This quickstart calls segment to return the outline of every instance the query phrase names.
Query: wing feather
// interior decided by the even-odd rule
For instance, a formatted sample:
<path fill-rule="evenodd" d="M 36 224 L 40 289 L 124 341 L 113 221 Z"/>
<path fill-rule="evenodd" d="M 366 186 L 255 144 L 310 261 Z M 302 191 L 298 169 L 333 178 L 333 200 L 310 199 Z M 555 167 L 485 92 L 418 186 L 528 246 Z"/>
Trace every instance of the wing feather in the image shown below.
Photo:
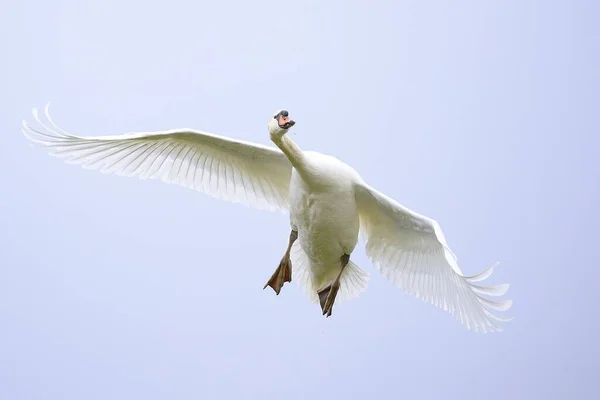
<path fill-rule="evenodd" d="M 492 275 L 495 265 L 476 275 L 466 277 L 460 269 L 455 256 L 447 245 L 443 232 L 437 222 L 410 210 L 362 182 L 357 185 L 356 194 L 361 226 L 361 235 L 366 241 L 366 251 L 368 256 L 382 275 L 408 293 L 450 313 L 469 329 L 484 332 L 502 331 L 502 327 L 498 322 L 507 322 L 513 319 L 496 315 L 496 311 L 507 311 L 513 305 L 511 300 L 493 301 L 482 296 L 498 297 L 505 294 L 509 288 L 508 284 L 482 286 L 474 283 L 485 280 Z"/>
<path fill-rule="evenodd" d="M 289 186 L 292 168 L 288 160 L 279 149 L 245 141 L 236 140 L 213 134 L 189 129 L 177 129 L 165 131 L 127 133 L 123 135 L 83 137 L 71 134 L 54 124 L 46 105 L 45 112 L 46 121 L 42 121 L 37 109 L 33 109 L 33 116 L 39 128 L 23 121 L 23 132 L 28 139 L 40 146 L 47 148 L 51 155 L 63 158 L 67 163 L 78 164 L 87 169 L 96 169 L 103 173 L 146 179 L 158 179 L 164 182 L 183 186 L 234 203 L 240 203 L 260 209 L 285 212 L 288 208 Z"/>

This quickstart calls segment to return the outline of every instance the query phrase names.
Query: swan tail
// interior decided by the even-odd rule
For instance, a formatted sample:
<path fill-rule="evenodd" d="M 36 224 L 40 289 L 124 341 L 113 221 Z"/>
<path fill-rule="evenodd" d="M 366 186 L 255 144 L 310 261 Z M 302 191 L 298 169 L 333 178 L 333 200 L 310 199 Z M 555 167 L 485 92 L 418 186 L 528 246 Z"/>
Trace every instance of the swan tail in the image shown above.
<path fill-rule="evenodd" d="M 363 270 L 350 259 L 340 278 L 340 290 L 336 302 L 342 303 L 359 296 L 368 286 L 369 274 Z"/>
<path fill-rule="evenodd" d="M 322 282 L 313 275 L 309 258 L 304 252 L 297 241 L 293 246 L 291 252 L 293 279 L 301 286 L 312 303 L 319 303 L 319 298 L 317 291 L 322 288 Z M 369 274 L 363 270 L 350 259 L 340 278 L 340 288 L 336 298 L 336 305 L 345 302 L 359 296 L 368 287 Z"/>

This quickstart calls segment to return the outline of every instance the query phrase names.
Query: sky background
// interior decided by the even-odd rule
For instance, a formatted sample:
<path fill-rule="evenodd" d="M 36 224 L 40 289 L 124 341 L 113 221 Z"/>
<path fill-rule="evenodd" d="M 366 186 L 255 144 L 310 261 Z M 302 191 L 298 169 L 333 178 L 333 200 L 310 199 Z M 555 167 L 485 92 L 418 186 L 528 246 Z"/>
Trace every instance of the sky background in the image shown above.
<path fill-rule="evenodd" d="M 589 1 L 179 1 L 153 3 L 146 0 L 50 1 L 8 0 L 1 13 L 0 170 L 0 398 L 8 400 L 51 399 L 301 399 L 316 398 L 443 399 L 595 399 L 600 368 L 598 246 L 600 61 L 599 2 Z M 490 281 L 511 283 L 512 321 L 501 334 L 470 333 L 449 314 L 405 294 L 374 271 L 360 242 L 352 260 L 372 274 L 368 290 L 358 298 L 335 308 L 333 317 L 326 320 L 296 284 L 286 285 L 280 297 L 262 288 L 283 255 L 289 234 L 288 217 L 225 203 L 183 187 L 104 174 L 67 164 L 30 145 L 20 133 L 21 120 L 51 100 L 54 122 L 75 134 L 96 135 L 190 127 L 269 145 L 266 122 L 276 108 L 288 108 L 297 122 L 294 138 L 301 147 L 335 155 L 354 167 L 371 185 L 414 210 L 438 220 L 465 274 L 477 273 L 497 261 L 502 262 Z"/>

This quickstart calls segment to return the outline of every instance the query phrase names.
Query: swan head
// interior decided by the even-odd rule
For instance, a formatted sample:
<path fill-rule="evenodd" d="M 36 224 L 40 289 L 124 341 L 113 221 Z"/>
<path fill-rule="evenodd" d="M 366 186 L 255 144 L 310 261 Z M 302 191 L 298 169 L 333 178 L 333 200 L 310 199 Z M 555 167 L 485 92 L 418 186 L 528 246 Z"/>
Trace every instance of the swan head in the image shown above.
<path fill-rule="evenodd" d="M 274 113 L 268 124 L 268 128 L 272 139 L 277 139 L 283 137 L 291 127 L 295 125 L 295 121 L 291 119 L 287 110 L 279 110 Z"/>

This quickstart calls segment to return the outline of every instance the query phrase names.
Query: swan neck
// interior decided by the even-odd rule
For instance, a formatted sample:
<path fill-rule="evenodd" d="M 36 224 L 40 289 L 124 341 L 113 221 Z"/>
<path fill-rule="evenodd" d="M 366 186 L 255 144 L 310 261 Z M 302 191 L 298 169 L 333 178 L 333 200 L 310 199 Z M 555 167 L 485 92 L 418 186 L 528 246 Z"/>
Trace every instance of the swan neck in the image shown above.
<path fill-rule="evenodd" d="M 286 134 L 279 138 L 273 140 L 275 144 L 279 147 L 286 156 L 293 166 L 297 169 L 301 167 L 304 163 L 304 153 L 296 143 Z"/>

